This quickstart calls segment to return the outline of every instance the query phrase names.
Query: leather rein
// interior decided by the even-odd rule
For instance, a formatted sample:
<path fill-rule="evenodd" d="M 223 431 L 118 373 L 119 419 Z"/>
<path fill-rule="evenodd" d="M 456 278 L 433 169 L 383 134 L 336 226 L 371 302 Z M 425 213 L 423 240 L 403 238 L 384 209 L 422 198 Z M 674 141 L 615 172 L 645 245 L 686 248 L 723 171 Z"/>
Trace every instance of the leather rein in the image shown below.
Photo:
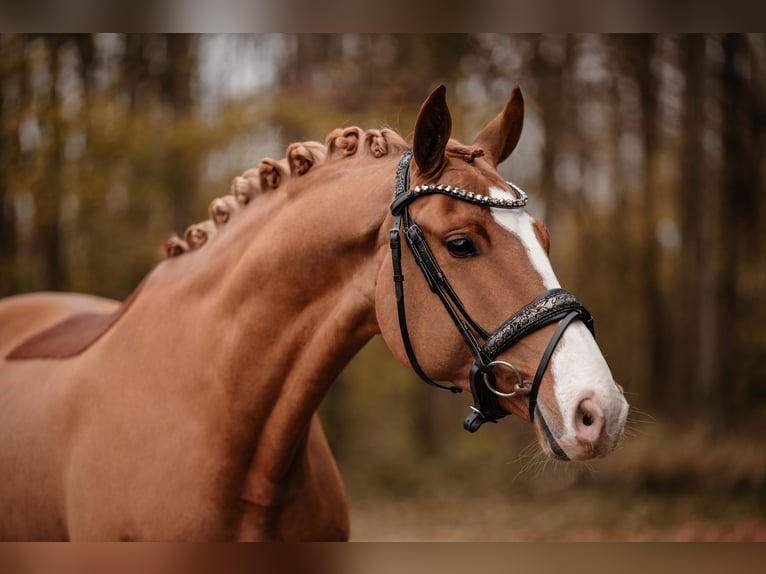
<path fill-rule="evenodd" d="M 407 357 L 414 371 L 428 384 L 456 393 L 463 391 L 458 387 L 444 385 L 431 379 L 423 370 L 416 358 L 408 332 L 401 261 L 401 235 L 403 234 L 416 263 L 422 272 L 432 292 L 438 296 L 474 358 L 469 374 L 470 386 L 474 404 L 464 422 L 464 428 L 473 433 L 487 422 L 495 422 L 511 413 L 501 407 L 497 397 L 527 396 L 529 401 L 529 418 L 534 420 L 540 384 L 555 349 L 567 327 L 575 320 L 582 320 L 594 335 L 593 319 L 590 314 L 573 295 L 560 288 L 547 291 L 509 317 L 490 334 L 474 321 L 449 283 L 428 245 L 422 231 L 410 214 L 409 207 L 415 200 L 426 195 L 439 194 L 486 207 L 504 209 L 523 209 L 527 202 L 527 196 L 517 185 L 507 182 L 517 196 L 513 199 L 494 198 L 447 185 L 437 184 L 420 185 L 410 189 L 409 178 L 412 150 L 403 153 L 398 165 L 395 180 L 395 193 L 391 208 L 394 217 L 390 235 L 396 301 L 400 330 Z M 500 354 L 531 333 L 555 322 L 560 322 L 542 355 L 532 382 L 524 381 L 520 372 L 512 363 L 496 359 Z M 493 370 L 498 367 L 510 369 L 518 379 L 513 392 L 503 393 L 497 389 Z"/>

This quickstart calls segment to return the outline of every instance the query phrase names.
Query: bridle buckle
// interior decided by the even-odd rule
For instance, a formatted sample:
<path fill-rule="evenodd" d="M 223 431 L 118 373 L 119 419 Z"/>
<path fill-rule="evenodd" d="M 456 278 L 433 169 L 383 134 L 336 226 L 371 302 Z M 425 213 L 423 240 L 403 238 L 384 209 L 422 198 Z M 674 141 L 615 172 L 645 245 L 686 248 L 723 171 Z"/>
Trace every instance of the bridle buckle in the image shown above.
<path fill-rule="evenodd" d="M 532 383 L 529 381 L 522 381 L 521 383 L 517 383 L 514 388 L 514 394 L 525 397 L 530 395 L 532 386 Z"/>

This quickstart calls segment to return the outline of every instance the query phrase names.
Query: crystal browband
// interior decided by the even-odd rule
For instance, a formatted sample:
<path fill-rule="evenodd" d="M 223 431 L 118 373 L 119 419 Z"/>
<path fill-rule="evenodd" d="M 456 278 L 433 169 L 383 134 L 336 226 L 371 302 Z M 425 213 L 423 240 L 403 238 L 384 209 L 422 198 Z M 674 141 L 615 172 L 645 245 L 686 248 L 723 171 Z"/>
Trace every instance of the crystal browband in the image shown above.
<path fill-rule="evenodd" d="M 408 188 L 409 180 L 408 174 L 404 174 L 404 167 L 408 166 L 411 156 L 411 152 L 406 152 L 400 161 L 395 188 L 395 198 L 391 206 L 391 210 L 395 215 L 399 213 L 403 207 L 419 197 L 432 194 L 443 194 L 457 199 L 492 208 L 515 209 L 526 206 L 528 199 L 527 194 L 518 186 L 510 182 L 506 182 L 517 196 L 513 199 L 497 198 L 472 192 L 449 185 L 439 184 L 422 184 L 410 189 Z"/>

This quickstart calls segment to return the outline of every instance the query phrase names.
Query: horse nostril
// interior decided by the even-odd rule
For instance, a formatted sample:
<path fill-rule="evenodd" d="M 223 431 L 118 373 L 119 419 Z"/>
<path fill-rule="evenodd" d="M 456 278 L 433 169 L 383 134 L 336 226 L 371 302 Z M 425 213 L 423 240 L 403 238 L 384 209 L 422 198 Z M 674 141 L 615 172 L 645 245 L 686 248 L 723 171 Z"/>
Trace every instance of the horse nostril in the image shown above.
<path fill-rule="evenodd" d="M 592 398 L 586 398 L 579 403 L 575 420 L 575 434 L 579 440 L 591 443 L 597 442 L 601 437 L 605 422 L 604 414 L 596 400 Z"/>

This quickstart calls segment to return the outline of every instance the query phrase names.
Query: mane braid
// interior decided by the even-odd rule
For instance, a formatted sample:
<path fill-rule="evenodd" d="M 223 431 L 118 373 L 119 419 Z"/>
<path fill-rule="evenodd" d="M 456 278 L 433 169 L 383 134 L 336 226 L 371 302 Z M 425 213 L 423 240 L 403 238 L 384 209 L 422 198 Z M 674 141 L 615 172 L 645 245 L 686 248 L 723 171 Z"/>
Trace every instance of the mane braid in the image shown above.
<path fill-rule="evenodd" d="M 484 150 L 476 146 L 468 146 L 452 140 L 448 144 L 446 150 L 446 154 L 450 156 L 462 159 L 468 163 L 472 163 L 475 158 L 484 156 Z"/>
<path fill-rule="evenodd" d="M 231 181 L 229 194 L 213 199 L 208 207 L 209 219 L 191 225 L 183 232 L 183 237 L 174 234 L 162 245 L 162 254 L 164 258 L 176 257 L 202 247 L 216 235 L 219 228 L 227 223 L 259 195 L 278 189 L 291 178 L 303 176 L 316 166 L 329 161 L 339 160 L 363 154 L 373 158 L 381 158 L 391 154 L 400 154 L 408 149 L 408 143 L 397 133 L 389 128 L 364 130 L 356 127 L 334 129 L 327 137 L 324 144 L 313 141 L 291 143 L 286 150 L 286 156 L 279 160 L 264 158 L 254 167 L 249 168 Z"/>

